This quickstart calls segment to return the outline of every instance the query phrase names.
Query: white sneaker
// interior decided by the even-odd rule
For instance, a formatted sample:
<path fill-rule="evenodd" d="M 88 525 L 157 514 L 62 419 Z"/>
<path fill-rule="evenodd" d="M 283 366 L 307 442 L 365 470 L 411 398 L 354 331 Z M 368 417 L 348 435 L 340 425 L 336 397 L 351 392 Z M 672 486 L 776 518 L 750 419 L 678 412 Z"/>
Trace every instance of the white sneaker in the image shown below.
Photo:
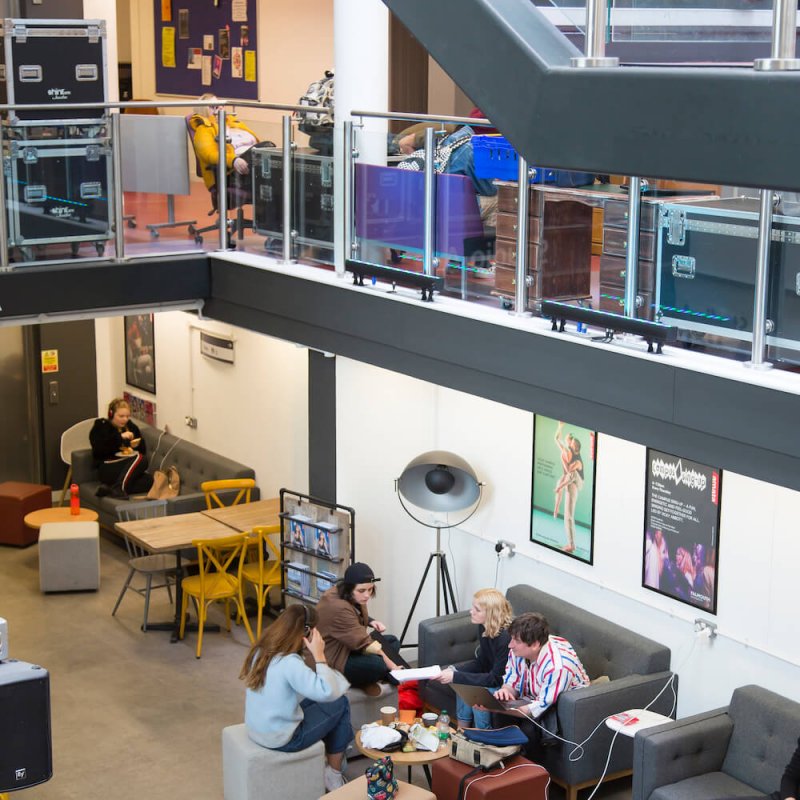
<path fill-rule="evenodd" d="M 341 771 L 335 769 L 327 764 L 324 767 L 323 779 L 326 792 L 331 792 L 343 787 L 345 783 L 345 779 Z"/>

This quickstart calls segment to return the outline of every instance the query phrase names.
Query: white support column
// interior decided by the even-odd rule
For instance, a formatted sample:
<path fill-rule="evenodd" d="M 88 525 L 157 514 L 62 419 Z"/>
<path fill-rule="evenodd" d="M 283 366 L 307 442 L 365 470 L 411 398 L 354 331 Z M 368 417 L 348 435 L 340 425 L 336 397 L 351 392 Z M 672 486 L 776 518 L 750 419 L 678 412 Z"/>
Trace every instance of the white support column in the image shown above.
<path fill-rule="evenodd" d="M 389 11 L 380 0 L 334 0 L 335 105 L 335 198 L 344 198 L 344 154 L 342 150 L 344 121 L 350 119 L 350 111 L 355 108 L 366 110 L 388 111 L 389 37 Z M 359 137 L 361 157 L 372 163 L 385 163 L 387 126 L 385 120 L 366 120 L 364 129 L 369 135 Z M 345 258 L 344 212 L 343 204 L 337 201 L 334 211 L 334 248 L 336 272 L 343 275 Z"/>

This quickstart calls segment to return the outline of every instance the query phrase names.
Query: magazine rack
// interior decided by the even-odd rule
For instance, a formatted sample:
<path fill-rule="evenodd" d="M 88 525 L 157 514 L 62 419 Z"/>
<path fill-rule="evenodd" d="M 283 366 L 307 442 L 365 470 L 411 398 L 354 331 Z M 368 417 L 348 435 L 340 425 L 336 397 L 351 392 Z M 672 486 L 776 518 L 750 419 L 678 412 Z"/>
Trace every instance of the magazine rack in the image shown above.
<path fill-rule="evenodd" d="M 305 494 L 282 488 L 280 492 L 281 546 L 281 590 L 285 602 L 297 601 L 315 604 L 321 595 L 343 577 L 345 569 L 354 560 L 354 509 Z"/>

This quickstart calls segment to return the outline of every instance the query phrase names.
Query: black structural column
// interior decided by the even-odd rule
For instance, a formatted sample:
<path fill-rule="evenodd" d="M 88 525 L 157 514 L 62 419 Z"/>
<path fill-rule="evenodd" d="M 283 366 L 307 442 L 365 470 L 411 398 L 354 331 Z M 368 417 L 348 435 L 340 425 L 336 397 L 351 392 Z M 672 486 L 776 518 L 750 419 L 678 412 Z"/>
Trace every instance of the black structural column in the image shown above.
<path fill-rule="evenodd" d="M 312 496 L 336 502 L 336 358 L 314 350 L 309 350 L 308 370 L 309 468 L 309 492 Z"/>

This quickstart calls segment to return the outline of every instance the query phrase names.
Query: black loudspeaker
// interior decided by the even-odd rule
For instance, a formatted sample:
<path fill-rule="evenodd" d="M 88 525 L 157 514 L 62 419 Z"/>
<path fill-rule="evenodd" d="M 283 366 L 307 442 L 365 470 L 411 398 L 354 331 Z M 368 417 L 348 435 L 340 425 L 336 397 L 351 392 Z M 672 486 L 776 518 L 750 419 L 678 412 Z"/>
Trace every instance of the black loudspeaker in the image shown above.
<path fill-rule="evenodd" d="M 14 660 L 0 662 L 0 754 L 0 792 L 12 792 L 42 783 L 52 778 L 52 767 L 49 674 L 47 670 L 37 665 Z"/>

